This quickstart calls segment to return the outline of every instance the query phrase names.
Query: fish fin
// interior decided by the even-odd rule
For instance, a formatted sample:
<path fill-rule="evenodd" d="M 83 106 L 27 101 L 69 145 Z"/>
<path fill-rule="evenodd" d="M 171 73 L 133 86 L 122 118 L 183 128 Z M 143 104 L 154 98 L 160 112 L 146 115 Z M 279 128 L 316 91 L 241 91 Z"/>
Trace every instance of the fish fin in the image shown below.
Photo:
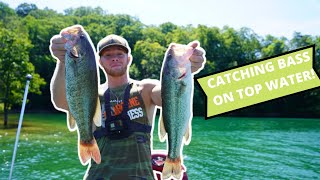
<path fill-rule="evenodd" d="M 71 131 L 75 131 L 76 129 L 76 123 L 75 119 L 72 115 L 70 111 L 68 111 L 67 114 L 67 119 L 68 129 Z"/>
<path fill-rule="evenodd" d="M 187 83 L 184 81 L 180 81 L 180 85 L 181 83 L 179 90 L 179 92 L 184 93 L 187 89 Z"/>
<path fill-rule="evenodd" d="M 97 128 L 94 124 L 93 122 L 92 125 L 93 123 L 92 128 L 92 132 L 94 132 Z"/>
<path fill-rule="evenodd" d="M 82 165 L 86 165 L 88 161 L 92 158 L 97 164 L 100 164 L 101 162 L 101 157 L 99 149 L 96 141 L 94 137 L 93 140 L 89 143 L 84 143 L 80 141 L 79 142 L 79 157 L 82 164 Z"/>
<path fill-rule="evenodd" d="M 190 143 L 191 139 L 191 129 L 192 131 L 191 126 L 189 123 L 188 125 L 184 136 L 185 142 L 184 144 L 187 145 Z"/>
<path fill-rule="evenodd" d="M 162 179 L 168 179 L 172 176 L 177 179 L 181 179 L 182 175 L 181 161 L 180 157 L 173 159 L 167 157 L 164 163 L 164 166 L 162 172 Z"/>
<path fill-rule="evenodd" d="M 160 142 L 164 142 L 165 141 L 165 137 L 167 133 L 165 129 L 165 126 L 164 125 L 162 113 L 160 114 L 159 123 L 159 136 Z"/>
<path fill-rule="evenodd" d="M 101 111 L 101 107 L 99 98 L 97 98 L 96 108 L 95 113 L 93 119 L 94 124 L 98 127 L 102 126 L 101 125 L 101 118 L 102 120 L 101 115 L 102 117 Z"/>
<path fill-rule="evenodd" d="M 184 89 L 182 90 L 186 89 L 187 83 L 188 82 L 182 81 L 181 80 L 181 84 L 182 84 Z"/>

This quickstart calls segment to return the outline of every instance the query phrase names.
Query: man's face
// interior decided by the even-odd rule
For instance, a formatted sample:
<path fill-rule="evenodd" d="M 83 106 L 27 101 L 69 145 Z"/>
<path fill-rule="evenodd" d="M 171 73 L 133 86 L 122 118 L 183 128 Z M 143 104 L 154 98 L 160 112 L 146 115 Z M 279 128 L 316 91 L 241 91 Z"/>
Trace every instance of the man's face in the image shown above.
<path fill-rule="evenodd" d="M 108 75 L 113 76 L 115 77 L 124 75 L 127 71 L 127 68 L 130 60 L 127 53 L 120 47 L 116 46 L 112 46 L 103 50 L 100 57 L 100 63 L 103 67 Z"/>

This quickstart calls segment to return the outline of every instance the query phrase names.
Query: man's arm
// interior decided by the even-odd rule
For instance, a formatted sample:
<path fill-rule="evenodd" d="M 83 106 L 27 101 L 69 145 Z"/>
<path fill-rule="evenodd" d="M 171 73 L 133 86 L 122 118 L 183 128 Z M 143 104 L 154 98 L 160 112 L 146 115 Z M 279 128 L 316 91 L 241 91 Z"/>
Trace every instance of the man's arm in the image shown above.
<path fill-rule="evenodd" d="M 61 36 L 57 35 L 53 36 L 50 42 L 50 46 L 49 48 L 53 57 L 57 59 L 57 62 L 55 71 L 51 80 L 50 86 L 51 92 L 51 98 L 53 105 L 54 103 L 55 108 L 66 110 L 68 110 L 68 106 L 66 98 L 65 85 L 65 65 L 64 60 L 66 51 L 64 47 L 65 41 Z"/>
<path fill-rule="evenodd" d="M 160 81 L 155 81 L 155 86 L 152 88 L 151 97 L 153 104 L 158 105 L 156 106 L 162 107 L 161 89 L 161 85 Z"/>

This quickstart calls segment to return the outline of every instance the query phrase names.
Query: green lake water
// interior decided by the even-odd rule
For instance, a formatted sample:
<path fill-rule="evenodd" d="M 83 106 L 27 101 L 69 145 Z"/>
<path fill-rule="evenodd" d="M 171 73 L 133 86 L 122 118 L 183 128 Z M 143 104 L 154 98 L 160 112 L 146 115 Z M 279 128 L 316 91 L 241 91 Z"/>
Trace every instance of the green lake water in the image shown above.
<path fill-rule="evenodd" d="M 200 117 L 194 117 L 192 124 L 192 139 L 190 144 L 183 149 L 184 163 L 187 169 L 189 179 L 303 179 L 320 179 L 320 119 L 267 118 L 224 118 L 220 117 L 206 120 Z M 77 154 L 77 133 L 68 131 L 65 121 L 65 115 L 49 115 L 41 115 L 25 116 L 21 133 L 13 174 L 13 179 L 82 179 L 87 168 L 80 164 Z M 16 129 L 5 129 L 0 126 L 0 179 L 8 179 L 13 151 Z M 156 123 L 153 143 L 154 149 L 165 149 L 167 144 L 159 142 L 157 134 L 157 121 Z"/>

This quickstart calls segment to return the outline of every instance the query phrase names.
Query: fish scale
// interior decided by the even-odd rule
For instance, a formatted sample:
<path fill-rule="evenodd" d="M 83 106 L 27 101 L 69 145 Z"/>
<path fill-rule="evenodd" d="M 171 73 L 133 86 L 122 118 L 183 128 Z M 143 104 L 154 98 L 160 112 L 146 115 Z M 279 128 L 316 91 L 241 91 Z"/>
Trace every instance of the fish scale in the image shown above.
<path fill-rule="evenodd" d="M 179 179 L 182 173 L 181 166 L 183 159 L 181 158 L 182 154 L 182 146 L 183 138 L 186 137 L 185 142 L 189 142 L 189 135 L 191 128 L 188 128 L 192 117 L 191 107 L 193 90 L 193 80 L 191 72 L 191 64 L 189 60 L 193 50 L 190 46 L 189 48 L 185 45 L 175 44 L 171 44 L 168 49 L 165 56 L 162 69 L 161 82 L 161 88 L 162 106 L 160 124 L 160 140 L 163 141 L 167 132 L 167 140 L 168 154 L 163 167 L 162 176 L 164 179 L 171 178 L 171 174 L 175 178 Z"/>
<path fill-rule="evenodd" d="M 166 88 L 162 88 L 163 106 L 162 105 L 163 113 L 163 118 L 165 129 L 168 134 L 169 144 L 169 158 L 176 158 L 180 156 L 180 149 L 182 141 L 183 135 L 185 134 L 190 116 L 190 111 L 188 111 L 190 108 L 190 104 L 191 88 L 187 87 L 183 83 L 176 80 L 168 79 L 164 78 L 162 81 L 162 87 L 168 87 Z M 190 77 L 189 79 L 184 79 L 187 81 L 191 81 Z"/>
<path fill-rule="evenodd" d="M 91 53 L 91 57 L 89 53 L 79 58 L 87 58 L 83 59 L 75 60 L 67 55 L 66 56 L 66 85 L 67 99 L 70 111 L 73 117 L 76 121 L 80 134 L 80 140 L 84 142 L 90 142 L 93 138 L 92 132 L 87 131 L 87 129 L 92 129 L 92 121 L 93 117 L 96 107 L 96 98 L 93 98 L 98 96 L 97 74 L 97 70 L 92 70 L 92 66 L 96 67 L 95 60 L 91 60 L 94 56 L 94 52 L 86 50 Z M 78 42 L 81 44 L 87 44 L 86 40 L 79 40 L 85 42 Z M 88 46 L 84 46 L 85 49 Z"/>
<path fill-rule="evenodd" d="M 77 127 L 78 131 L 79 147 L 79 157 L 83 165 L 92 157 L 99 164 L 101 160 L 99 149 L 93 136 L 93 121 L 97 126 L 101 126 L 101 114 L 100 103 L 98 93 L 98 74 L 94 48 L 90 39 L 90 38 L 81 26 L 73 26 L 61 31 L 62 36 L 67 40 L 65 47 L 67 51 L 65 57 L 66 87 L 66 97 L 68 104 L 68 117 L 69 127 L 72 131 Z"/>

